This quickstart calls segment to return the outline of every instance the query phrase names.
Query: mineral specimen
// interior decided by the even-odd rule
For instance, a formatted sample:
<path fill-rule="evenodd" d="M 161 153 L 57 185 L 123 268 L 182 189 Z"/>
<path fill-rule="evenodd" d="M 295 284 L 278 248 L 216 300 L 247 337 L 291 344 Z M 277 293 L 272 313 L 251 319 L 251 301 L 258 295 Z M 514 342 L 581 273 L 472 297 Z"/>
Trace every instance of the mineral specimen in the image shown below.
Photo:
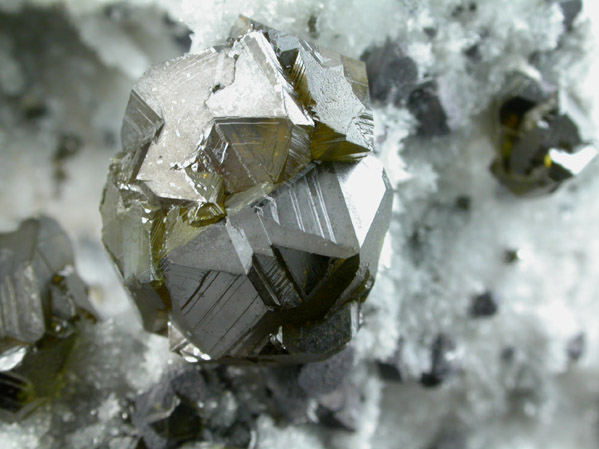
<path fill-rule="evenodd" d="M 434 340 L 431 346 L 431 363 L 430 370 L 422 374 L 420 381 L 423 386 L 428 388 L 432 388 L 436 387 L 454 375 L 456 371 L 455 354 L 456 346 L 455 342 L 451 336 L 444 334 L 439 334 Z"/>
<path fill-rule="evenodd" d="M 577 17 L 582 9 L 582 0 L 553 0 L 557 2 L 562 12 L 564 25 L 567 31 L 572 31 L 574 22 Z"/>
<path fill-rule="evenodd" d="M 425 82 L 412 91 L 408 98 L 407 103 L 408 109 L 418 122 L 417 133 L 422 136 L 442 136 L 448 134 L 450 131 L 447 121 L 447 115 L 437 93 L 438 89 L 436 82 Z"/>
<path fill-rule="evenodd" d="M 555 191 L 562 182 L 580 173 L 597 154 L 597 141 L 594 128 L 576 101 L 565 92 L 545 83 L 533 79 L 520 73 L 515 73 L 507 85 L 505 97 L 499 105 L 497 113 L 498 125 L 498 155 L 491 167 L 492 172 L 502 184 L 517 195 L 538 195 Z"/>
<path fill-rule="evenodd" d="M 469 311 L 471 316 L 475 318 L 481 318 L 488 317 L 492 316 L 496 314 L 498 310 L 498 304 L 492 293 L 487 291 L 472 298 L 471 306 Z"/>
<path fill-rule="evenodd" d="M 257 418 L 262 415 L 268 415 L 280 422 L 298 424 L 310 422 L 319 422 L 328 427 L 355 430 L 363 400 L 360 389 L 349 381 L 349 374 L 354 362 L 354 349 L 350 346 L 326 360 L 303 365 L 281 366 L 243 366 L 207 364 L 202 365 L 175 362 L 160 379 L 147 390 L 130 401 L 131 428 L 126 432 L 141 435 L 144 445 L 149 449 L 165 449 L 179 447 L 185 441 L 199 443 L 222 444 L 229 448 L 255 448 Z"/>
<path fill-rule="evenodd" d="M 373 285 L 381 246 L 390 218 L 392 193 L 382 166 L 369 154 L 373 145 L 373 121 L 364 64 L 242 17 L 232 29 L 228 44 L 181 57 L 149 69 L 132 90 L 122 127 L 123 151 L 113 160 L 102 200 L 103 240 L 141 314 L 146 330 L 169 335 L 171 348 L 188 359 L 204 361 L 263 361 L 299 363 L 323 359 L 343 348 L 358 329 L 360 304 Z"/>
<path fill-rule="evenodd" d="M 586 337 L 584 333 L 579 333 L 567 343 L 566 350 L 567 355 L 569 360 L 573 362 L 579 361 L 584 354 L 586 347 Z"/>
<path fill-rule="evenodd" d="M 447 115 L 439 97 L 437 83 L 431 80 L 419 81 L 418 76 L 418 67 L 413 59 L 406 55 L 398 43 L 387 39 L 383 45 L 371 47 L 363 53 L 361 58 L 365 61 L 372 98 L 376 101 L 391 103 L 399 107 L 406 107 L 414 117 L 417 123 L 417 133 L 421 136 L 433 137 L 446 135 L 450 132 Z"/>
<path fill-rule="evenodd" d="M 202 432 L 203 426 L 200 407 L 201 401 L 206 394 L 204 382 L 197 370 L 191 367 L 185 370 L 168 372 L 165 377 L 148 391 L 142 394 L 135 399 L 132 416 L 132 422 L 140 432 L 146 445 L 152 449 L 162 449 L 178 447 L 180 443 L 198 438 Z"/>
<path fill-rule="evenodd" d="M 404 373 L 405 367 L 405 362 L 403 359 L 403 341 L 400 339 L 397 344 L 396 349 L 392 355 L 384 360 L 382 360 L 377 363 L 381 376 L 385 379 L 391 381 L 401 382 L 405 380 L 406 374 Z"/>
<path fill-rule="evenodd" d="M 76 340 L 77 330 L 75 323 L 82 317 L 93 317 L 93 308 L 88 301 L 86 287 L 73 268 L 73 254 L 71 244 L 66 234 L 54 220 L 46 217 L 24 221 L 16 232 L 0 234 L 0 418 L 7 421 L 18 421 L 55 392 L 59 384 L 60 376 L 68 356 Z"/>
<path fill-rule="evenodd" d="M 367 70 L 370 90 L 373 100 L 392 102 L 398 106 L 405 102 L 407 98 L 416 86 L 418 78 L 418 68 L 415 62 L 403 52 L 398 43 L 387 39 L 385 43 L 381 46 L 370 48 L 362 55 L 361 59 L 365 61 Z"/>

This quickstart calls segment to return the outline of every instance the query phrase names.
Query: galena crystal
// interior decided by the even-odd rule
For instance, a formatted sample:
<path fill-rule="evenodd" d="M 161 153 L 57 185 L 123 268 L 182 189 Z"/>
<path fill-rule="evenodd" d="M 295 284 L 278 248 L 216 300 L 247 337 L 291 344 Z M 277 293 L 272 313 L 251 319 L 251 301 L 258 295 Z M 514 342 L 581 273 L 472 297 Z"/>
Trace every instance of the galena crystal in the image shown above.
<path fill-rule="evenodd" d="M 279 363 L 298 363 L 323 359 L 343 348 L 358 329 L 360 303 L 372 288 L 383 238 L 390 220 L 392 192 L 382 166 L 370 153 L 373 145 L 373 119 L 364 64 L 240 16 L 226 45 L 187 55 L 149 69 L 132 90 L 122 127 L 123 150 L 112 162 L 102 201 L 103 241 L 137 307 L 146 330 L 169 335 L 171 348 L 191 361 L 271 361 Z"/>
<path fill-rule="evenodd" d="M 520 73 L 514 73 L 509 81 L 503 97 L 496 111 L 498 123 L 498 154 L 491 167 L 492 172 L 502 184 L 517 195 L 536 195 L 554 192 L 562 182 L 579 174 L 597 154 L 597 141 L 594 128 L 576 101 L 564 91 Z"/>
<path fill-rule="evenodd" d="M 75 271 L 72 247 L 67 235 L 54 220 L 45 217 L 23 221 L 16 232 L 0 234 L 0 419 L 12 422 L 22 418 L 54 393 L 59 384 L 63 368 L 76 340 L 77 330 L 75 323 L 82 317 L 92 318 L 94 311 L 88 300 L 86 287 Z"/>

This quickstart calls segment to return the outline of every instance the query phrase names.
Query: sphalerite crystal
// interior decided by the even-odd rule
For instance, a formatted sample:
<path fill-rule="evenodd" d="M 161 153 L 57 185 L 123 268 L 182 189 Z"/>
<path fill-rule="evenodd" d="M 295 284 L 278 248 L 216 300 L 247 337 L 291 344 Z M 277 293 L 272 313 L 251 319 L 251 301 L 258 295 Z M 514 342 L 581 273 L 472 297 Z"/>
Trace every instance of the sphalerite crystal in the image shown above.
<path fill-rule="evenodd" d="M 492 172 L 502 184 L 517 195 L 535 195 L 554 192 L 562 182 L 580 173 L 597 154 L 597 142 L 594 128 L 576 101 L 564 91 L 520 73 L 514 73 L 510 79 L 497 109 L 498 133 L 498 154 L 491 167 Z"/>
<path fill-rule="evenodd" d="M 359 322 L 359 308 L 373 284 L 382 242 L 390 220 L 392 192 L 381 164 L 369 154 L 373 145 L 373 119 L 364 64 L 242 17 L 233 28 L 227 44 L 178 58 L 149 69 L 132 90 L 122 127 L 122 150 L 112 162 L 102 201 L 103 240 L 141 314 L 146 330 L 170 335 L 171 349 L 193 360 L 303 362 L 323 359 L 343 348 L 356 332 Z"/>
<path fill-rule="evenodd" d="M 94 310 L 88 300 L 86 287 L 75 271 L 72 247 L 67 235 L 54 220 L 45 217 L 23 221 L 16 232 L 0 234 L 0 419 L 13 422 L 20 419 L 53 394 L 58 386 L 65 362 L 76 340 L 77 332 L 76 321 L 83 317 L 89 318 L 93 316 Z"/>

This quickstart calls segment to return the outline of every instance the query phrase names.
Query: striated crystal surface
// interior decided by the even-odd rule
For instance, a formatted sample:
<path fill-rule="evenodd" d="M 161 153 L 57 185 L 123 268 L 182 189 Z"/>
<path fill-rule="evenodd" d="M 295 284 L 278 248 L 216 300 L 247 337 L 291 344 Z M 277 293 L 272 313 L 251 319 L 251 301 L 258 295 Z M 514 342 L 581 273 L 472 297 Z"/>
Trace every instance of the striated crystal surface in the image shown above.
<path fill-rule="evenodd" d="M 112 162 L 102 201 L 103 241 L 136 304 L 146 330 L 169 335 L 171 348 L 189 360 L 216 361 L 266 361 L 280 363 L 298 363 L 324 359 L 344 347 L 358 330 L 360 302 L 365 299 L 374 282 L 382 242 L 390 221 L 392 192 L 381 164 L 368 154 L 373 147 L 373 119 L 364 64 L 246 19 L 240 16 L 226 45 L 176 59 L 150 69 L 133 88 L 122 127 L 123 150 Z"/>
<path fill-rule="evenodd" d="M 93 317 L 94 310 L 88 300 L 86 287 L 75 271 L 72 247 L 67 235 L 54 220 L 44 217 L 24 221 L 15 232 L 0 234 L 0 419 L 7 421 L 18 421 L 55 392 L 68 356 L 76 340 L 77 329 L 74 323 L 82 317 Z"/>
<path fill-rule="evenodd" d="M 516 73 L 511 76 L 503 98 L 498 107 L 497 113 L 498 127 L 498 154 L 491 167 L 492 172 L 502 184 L 517 195 L 537 195 L 553 192 L 566 180 L 579 174 L 597 155 L 597 138 L 592 125 L 573 97 L 553 86 L 520 73 Z"/>

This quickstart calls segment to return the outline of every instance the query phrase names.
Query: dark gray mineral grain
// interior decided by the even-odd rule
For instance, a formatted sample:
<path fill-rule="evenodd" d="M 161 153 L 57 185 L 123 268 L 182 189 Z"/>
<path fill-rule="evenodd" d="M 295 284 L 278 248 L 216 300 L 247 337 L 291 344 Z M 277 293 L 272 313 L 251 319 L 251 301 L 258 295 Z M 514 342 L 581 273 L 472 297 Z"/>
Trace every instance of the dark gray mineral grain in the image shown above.
<path fill-rule="evenodd" d="M 55 221 L 47 217 L 23 221 L 15 232 L 0 234 L 0 418 L 7 421 L 18 421 L 54 394 L 60 385 L 63 369 L 76 340 L 78 330 L 76 324 L 81 318 L 93 318 L 94 310 L 87 297 L 87 288 L 75 271 L 72 246 L 67 235 Z"/>

